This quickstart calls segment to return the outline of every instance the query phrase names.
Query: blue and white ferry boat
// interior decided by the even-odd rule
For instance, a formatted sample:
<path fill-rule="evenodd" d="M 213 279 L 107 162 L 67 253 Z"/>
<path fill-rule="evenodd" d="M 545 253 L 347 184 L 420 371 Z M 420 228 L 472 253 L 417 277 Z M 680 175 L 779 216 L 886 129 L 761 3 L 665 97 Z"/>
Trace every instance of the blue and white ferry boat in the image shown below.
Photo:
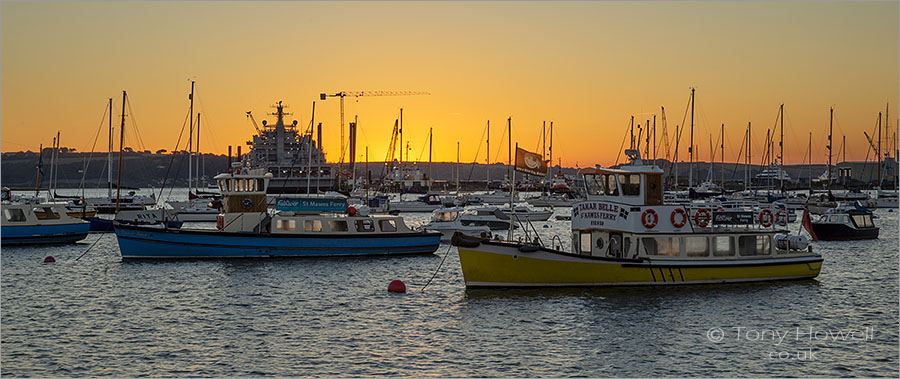
<path fill-rule="evenodd" d="M 266 199 L 266 191 L 272 174 L 262 169 L 244 169 L 236 162 L 231 173 L 218 174 L 215 179 L 224 199 L 223 213 L 218 216 L 216 229 L 170 229 L 159 226 L 138 226 L 117 224 L 115 230 L 123 259 L 140 258 L 235 258 L 385 255 L 433 253 L 439 247 L 441 233 L 411 230 L 399 216 L 363 216 L 347 205 L 346 199 L 316 198 L 281 198 L 275 200 L 275 212 L 269 211 Z"/>
<path fill-rule="evenodd" d="M 22 244 L 36 244 L 67 243 L 76 242 L 85 238 L 89 231 L 89 223 L 77 218 L 67 215 L 65 203 L 48 203 L 25 201 L 14 201 L 9 188 L 2 188 L 2 217 L 0 217 L 0 241 L 3 245 Z"/>

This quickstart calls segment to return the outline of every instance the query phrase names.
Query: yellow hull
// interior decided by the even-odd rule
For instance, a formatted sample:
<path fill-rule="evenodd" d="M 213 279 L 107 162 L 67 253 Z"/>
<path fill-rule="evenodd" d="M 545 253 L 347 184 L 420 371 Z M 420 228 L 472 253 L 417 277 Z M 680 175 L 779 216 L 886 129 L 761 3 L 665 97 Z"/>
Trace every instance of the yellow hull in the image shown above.
<path fill-rule="evenodd" d="M 491 286 L 511 287 L 526 286 L 599 286 L 622 285 L 660 285 L 739 282 L 814 278 L 819 274 L 823 260 L 819 255 L 781 256 L 757 259 L 705 260 L 692 259 L 641 261 L 581 257 L 571 254 L 541 250 L 534 252 L 521 252 L 513 245 L 483 244 L 475 248 L 458 247 L 459 255 L 465 282 L 468 287 Z"/>

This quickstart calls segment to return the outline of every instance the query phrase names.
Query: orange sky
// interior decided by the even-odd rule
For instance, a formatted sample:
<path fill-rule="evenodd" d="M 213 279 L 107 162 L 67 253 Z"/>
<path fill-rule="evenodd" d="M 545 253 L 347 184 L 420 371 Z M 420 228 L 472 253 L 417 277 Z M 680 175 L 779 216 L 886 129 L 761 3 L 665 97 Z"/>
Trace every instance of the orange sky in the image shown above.
<path fill-rule="evenodd" d="M 371 160 L 384 160 L 394 121 L 404 107 L 405 139 L 410 140 L 411 157 L 427 160 L 426 141 L 429 126 L 434 128 L 435 161 L 455 161 L 457 141 L 461 143 L 461 161 L 473 160 L 487 120 L 491 120 L 491 156 L 506 160 L 506 146 L 499 143 L 507 117 L 512 117 L 514 141 L 531 150 L 537 147 L 542 121 L 554 121 L 554 161 L 561 157 L 564 166 L 613 165 L 631 115 L 642 121 L 656 115 L 661 136 L 660 106 L 665 106 L 669 137 L 683 120 L 691 86 L 697 89 L 695 138 L 699 160 L 709 160 L 709 134 L 717 135 L 722 122 L 726 128 L 726 160 L 735 161 L 748 120 L 753 123 L 754 162 L 760 162 L 766 130 L 774 125 L 779 103 L 785 103 L 785 163 L 799 163 L 805 160 L 809 133 L 813 133 L 813 162 L 825 162 L 829 106 L 835 106 L 835 153 L 846 134 L 848 160 L 865 160 L 867 147 L 863 131 L 873 132 L 878 115 L 890 103 L 890 127 L 896 131 L 898 107 L 898 3 L 653 2 L 649 3 L 585 2 L 270 2 L 37 3 L 0 2 L 0 146 L 3 151 L 37 150 L 39 144 L 49 145 L 59 129 L 63 145 L 90 152 L 109 97 L 113 97 L 118 118 L 122 89 L 127 90 L 142 144 L 131 130 L 126 130 L 126 147 L 173 150 L 188 110 L 189 79 L 197 80 L 195 111 L 203 112 L 202 151 L 225 154 L 228 145 L 244 144 L 255 131 L 244 113 L 251 109 L 260 122 L 272 103 L 282 99 L 302 126 L 309 124 L 312 102 L 316 101 L 316 122 L 323 122 L 327 157 L 334 162 L 340 154 L 339 100 L 317 101 L 319 92 L 360 91 L 428 91 L 428 96 L 368 97 L 346 100 L 346 118 L 360 117 L 359 155 L 369 146 Z M 106 151 L 105 128 L 95 150 Z M 483 144 L 478 161 L 485 161 Z"/>

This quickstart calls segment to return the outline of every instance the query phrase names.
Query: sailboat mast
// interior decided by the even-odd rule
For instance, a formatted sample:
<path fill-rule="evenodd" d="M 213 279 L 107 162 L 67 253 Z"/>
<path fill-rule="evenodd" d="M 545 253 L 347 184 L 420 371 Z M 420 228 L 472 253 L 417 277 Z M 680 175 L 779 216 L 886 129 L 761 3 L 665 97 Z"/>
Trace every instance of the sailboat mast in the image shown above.
<path fill-rule="evenodd" d="M 487 141 L 486 139 L 487 145 L 487 155 L 486 159 L 487 171 L 487 180 L 486 180 L 488 187 L 490 184 L 490 151 L 491 153 L 490 146 L 490 120 L 488 120 L 487 123 Z"/>
<path fill-rule="evenodd" d="M 400 142 L 398 147 L 401 149 L 399 157 L 400 158 L 398 164 L 402 164 L 403 160 L 404 162 L 403 155 L 404 150 L 403 143 L 403 108 L 400 108 L 400 128 L 399 132 Z"/>
<path fill-rule="evenodd" d="M 830 191 L 831 179 L 832 152 L 832 148 L 833 142 L 832 144 L 833 112 L 833 106 L 830 109 L 830 114 L 829 131 L 827 148 L 828 150 L 827 178 L 826 188 Z"/>
<path fill-rule="evenodd" d="M 200 159 L 201 157 L 199 149 L 200 145 L 201 116 L 200 111 L 197 114 L 197 140 L 195 149 L 196 153 L 196 157 L 195 161 L 196 165 L 195 184 L 195 188 L 197 188 L 199 193 L 200 180 L 199 182 L 200 174 Z"/>
<path fill-rule="evenodd" d="M 431 192 L 433 179 L 432 161 L 433 145 L 433 128 L 429 127 L 429 174 L 428 187 L 428 191 Z"/>
<path fill-rule="evenodd" d="M 508 119 L 508 132 L 509 136 L 508 140 L 509 152 L 509 161 L 510 195 L 510 209 L 509 228 L 507 240 L 511 242 L 513 235 L 515 213 L 514 202 L 516 185 L 515 187 L 515 171 L 512 160 L 512 145 L 511 122 L 511 116 Z"/>
<path fill-rule="evenodd" d="M 456 173 L 456 186 L 457 198 L 459 195 L 459 191 L 460 193 L 459 186 L 459 174 L 460 154 L 460 143 L 458 140 L 457 145 L 457 152 Z"/>
<path fill-rule="evenodd" d="M 673 160 L 674 162 L 674 187 L 677 192 L 678 186 L 678 155 L 680 142 L 679 125 L 676 124 L 675 135 L 676 135 L 675 148 Z"/>
<path fill-rule="evenodd" d="M 43 148 L 41 143 L 39 146 L 39 161 L 37 167 L 37 174 L 35 188 L 35 196 L 38 196 L 39 194 L 41 176 L 42 166 L 42 160 Z"/>
<path fill-rule="evenodd" d="M 725 164 L 724 133 L 724 122 L 721 127 L 721 175 L 722 177 L 721 184 L 723 190 L 725 187 Z"/>
<path fill-rule="evenodd" d="M 810 195 L 812 192 L 812 175 L 811 148 L 812 132 L 809 133 L 808 146 L 808 175 Z"/>
<path fill-rule="evenodd" d="M 117 179 L 116 212 L 117 214 L 119 210 L 122 175 L 123 157 L 124 131 L 125 113 L 125 107 L 127 96 L 126 92 L 127 91 L 123 90 L 123 98 L 120 131 L 119 157 Z"/>
<path fill-rule="evenodd" d="M 553 122 L 552 120 L 550 124 L 550 128 L 549 155 L 549 162 L 550 166 L 548 170 L 548 177 L 551 178 L 551 186 L 552 184 L 552 162 L 553 152 L 552 148 L 553 142 Z"/>
<path fill-rule="evenodd" d="M 189 114 L 190 120 L 188 145 L 188 189 L 189 195 L 192 191 L 192 179 L 193 175 L 192 170 L 192 160 L 193 118 L 193 100 L 195 81 L 191 80 L 191 92 L 189 96 L 190 104 Z"/>
<path fill-rule="evenodd" d="M 107 171 L 108 181 L 108 194 L 107 198 L 110 199 L 112 196 L 112 161 L 112 157 L 114 145 L 114 132 L 112 122 L 113 106 L 112 102 L 113 98 L 109 98 L 109 117 L 108 121 L 109 127 L 108 155 L 108 167 Z"/>
<path fill-rule="evenodd" d="M 746 187 L 750 185 L 751 176 L 750 178 L 751 153 L 752 131 L 750 120 L 748 122 L 747 135 L 747 146 L 745 166 L 746 179 L 745 180 L 745 190 L 747 189 Z"/>
<path fill-rule="evenodd" d="M 878 133 L 878 140 L 877 157 L 878 155 L 877 164 L 877 169 L 878 173 L 877 176 L 878 182 L 877 186 L 880 188 L 882 181 L 882 153 L 881 155 L 882 149 L 882 117 L 881 112 L 879 112 Z"/>
<path fill-rule="evenodd" d="M 312 113 L 310 125 L 309 132 L 307 139 L 308 160 L 307 161 L 307 170 L 306 174 L 307 178 L 307 186 L 306 193 L 310 194 L 311 181 L 312 149 L 313 142 L 312 135 L 312 129 L 315 124 L 314 118 L 315 112 L 315 101 L 313 101 L 312 108 Z M 367 207 L 369 202 L 366 202 Z M 367 189 L 367 196 L 368 194 L 368 187 Z"/>
<path fill-rule="evenodd" d="M 694 151 L 693 137 L 694 119 L 695 90 L 694 88 L 691 88 L 691 115 L 690 136 L 690 140 L 689 151 L 690 155 L 689 174 L 689 181 L 688 186 L 691 187 L 693 186 L 693 182 L 692 178 L 693 173 Z"/>
<path fill-rule="evenodd" d="M 784 121 L 783 108 L 784 104 L 782 103 L 780 107 L 780 140 L 779 144 L 780 150 L 779 156 L 780 166 L 779 172 L 780 182 L 780 187 L 782 194 L 784 191 L 784 156 L 783 143 Z"/>

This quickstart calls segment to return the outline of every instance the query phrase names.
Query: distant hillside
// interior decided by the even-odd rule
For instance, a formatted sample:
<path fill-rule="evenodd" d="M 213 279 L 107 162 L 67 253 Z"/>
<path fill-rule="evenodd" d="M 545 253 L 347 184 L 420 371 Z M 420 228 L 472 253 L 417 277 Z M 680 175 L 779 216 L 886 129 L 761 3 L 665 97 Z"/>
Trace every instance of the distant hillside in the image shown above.
<path fill-rule="evenodd" d="M 144 188 L 152 186 L 158 188 L 166 186 L 187 187 L 187 155 L 182 152 L 173 154 L 162 151 L 156 153 L 146 152 L 128 152 L 124 154 L 123 186 Z M 88 153 L 62 152 L 59 157 L 58 188 L 77 188 L 81 186 L 83 169 L 86 164 L 87 172 L 84 178 L 87 188 L 106 187 L 107 156 L 103 153 Z M 39 155 L 35 152 L 2 153 L 0 161 L 0 184 L 12 188 L 33 188 L 35 184 Z M 460 163 L 458 169 L 460 182 L 479 182 L 487 180 L 502 180 L 507 172 L 506 166 L 498 163 L 489 165 L 469 163 Z M 426 174 L 431 170 L 436 180 L 451 182 L 456 181 L 457 169 L 456 163 L 442 162 L 432 163 L 430 170 L 428 162 L 420 162 L 415 164 Z M 201 170 L 210 182 L 213 176 L 226 170 L 228 157 L 221 155 L 204 154 L 201 161 Z M 807 184 L 810 176 L 817 177 L 825 171 L 825 165 L 818 164 L 810 166 L 804 165 L 785 166 L 785 169 L 792 179 Z M 836 164 L 845 167 L 853 166 L 850 178 L 864 182 L 873 181 L 875 172 L 874 163 L 858 163 L 848 162 Z M 733 184 L 742 182 L 744 177 L 744 166 L 727 162 L 724 166 L 724 180 Z M 697 161 L 694 165 L 694 180 L 699 183 L 709 176 L 710 164 Z M 50 151 L 46 148 L 43 157 L 43 176 L 41 181 L 43 189 L 47 186 L 50 169 Z M 680 162 L 677 168 L 680 183 L 687 183 L 690 164 Z M 375 180 L 385 171 L 383 162 L 370 162 L 368 166 Z M 712 177 L 717 183 L 723 178 L 722 164 L 712 164 Z M 674 167 L 664 160 L 660 160 L 656 163 L 674 176 Z M 112 167 L 114 183 L 118 167 L 118 154 L 115 154 Z M 365 163 L 357 162 L 357 177 L 365 174 Z M 750 177 L 762 171 L 761 165 L 750 166 Z M 561 168 L 564 174 L 572 176 L 577 173 L 577 168 Z M 892 165 L 887 172 L 896 172 L 896 166 Z M 559 171 L 558 167 L 553 169 L 555 173 Z"/>

